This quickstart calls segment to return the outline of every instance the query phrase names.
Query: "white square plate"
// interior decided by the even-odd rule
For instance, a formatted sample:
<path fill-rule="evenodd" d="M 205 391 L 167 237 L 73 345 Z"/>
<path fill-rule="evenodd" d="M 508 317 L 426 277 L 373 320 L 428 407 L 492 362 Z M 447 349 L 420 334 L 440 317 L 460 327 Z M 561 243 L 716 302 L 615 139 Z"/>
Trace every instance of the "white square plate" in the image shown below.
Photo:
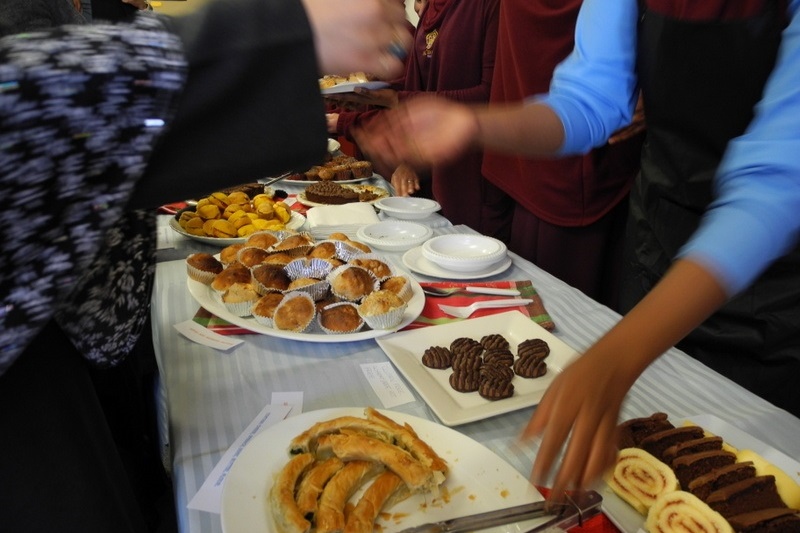
<path fill-rule="evenodd" d="M 555 376 L 559 373 L 578 355 L 576 351 L 517 310 L 494 315 L 396 333 L 377 339 L 377 343 L 445 425 L 454 426 L 536 405 Z M 477 393 L 462 393 L 455 390 L 449 384 L 450 369 L 439 370 L 426 367 L 421 362 L 424 351 L 431 346 L 447 346 L 458 337 L 470 337 L 476 340 L 487 334 L 502 334 L 509 342 L 512 353 L 516 354 L 517 346 L 527 339 L 541 339 L 548 343 L 551 351 L 547 359 L 547 373 L 540 378 L 528 379 L 515 376 L 513 380 L 515 391 L 512 397 L 495 401 L 486 400 Z"/>

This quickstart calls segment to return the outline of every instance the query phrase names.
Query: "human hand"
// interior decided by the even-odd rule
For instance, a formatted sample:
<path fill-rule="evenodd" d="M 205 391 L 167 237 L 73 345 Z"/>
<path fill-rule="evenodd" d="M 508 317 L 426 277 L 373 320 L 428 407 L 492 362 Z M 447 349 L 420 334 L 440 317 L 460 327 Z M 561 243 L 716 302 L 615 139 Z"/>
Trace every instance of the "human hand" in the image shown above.
<path fill-rule="evenodd" d="M 388 88 L 371 90 L 364 88 L 357 88 L 351 93 L 343 93 L 335 95 L 330 95 L 328 98 L 340 104 L 356 104 L 376 106 L 390 108 L 396 107 L 398 103 L 397 91 Z"/>
<path fill-rule="evenodd" d="M 379 113 L 377 117 L 362 126 L 353 129 L 354 136 L 361 150 L 369 155 L 371 160 L 378 160 L 394 167 L 404 163 L 418 169 L 451 162 L 468 150 L 477 140 L 480 132 L 477 117 L 474 110 L 470 107 L 439 97 L 425 95 L 408 100 L 395 109 Z"/>
<path fill-rule="evenodd" d="M 613 144 L 621 142 L 633 137 L 646 130 L 645 114 L 644 109 L 643 100 L 640 93 L 631 123 L 627 126 L 619 129 L 612 134 L 608 141 L 608 144 Z"/>
<path fill-rule="evenodd" d="M 326 116 L 327 129 L 328 133 L 333 134 L 337 133 L 337 127 L 338 123 L 339 115 L 338 113 L 327 113 Z"/>
<path fill-rule="evenodd" d="M 140 10 L 146 10 L 150 8 L 150 6 L 146 0 L 121 0 L 123 4 L 124 3 L 129 4 L 135 7 Z"/>
<path fill-rule="evenodd" d="M 411 37 L 405 26 L 405 10 L 399 2 L 386 0 L 302 0 L 313 32 L 317 58 L 323 73 L 330 74 L 346 74 L 360 71 L 369 72 L 383 79 L 391 79 L 399 75 L 404 67 L 404 60 L 411 43 Z"/>
<path fill-rule="evenodd" d="M 614 463 L 616 455 L 616 431 L 621 404 L 631 384 L 622 382 L 625 372 L 618 372 L 618 365 L 609 357 L 604 358 L 594 348 L 577 360 L 556 377 L 540 402 L 522 436 L 526 440 L 542 434 L 542 441 L 533 467 L 532 476 L 534 483 L 545 484 L 560 450 L 569 436 L 565 454 L 554 478 L 550 499 L 557 502 L 565 490 L 585 488 L 598 478 Z"/>
<path fill-rule="evenodd" d="M 393 173 L 391 177 L 391 183 L 395 191 L 397 196 L 410 196 L 420 189 L 419 177 L 415 171 L 406 165 L 400 165 Z"/>

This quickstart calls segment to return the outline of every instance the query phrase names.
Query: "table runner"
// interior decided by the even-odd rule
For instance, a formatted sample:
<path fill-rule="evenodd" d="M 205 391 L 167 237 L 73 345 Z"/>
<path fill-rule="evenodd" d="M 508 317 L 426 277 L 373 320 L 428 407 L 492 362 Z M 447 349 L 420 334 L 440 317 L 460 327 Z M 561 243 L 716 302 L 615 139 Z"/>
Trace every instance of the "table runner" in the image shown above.
<path fill-rule="evenodd" d="M 470 318 L 475 318 L 505 312 L 516 309 L 547 330 L 552 331 L 556 326 L 544 306 L 540 296 L 529 280 L 478 282 L 461 283 L 455 282 L 423 282 L 419 284 L 424 287 L 435 287 L 444 288 L 474 286 L 478 286 L 498 288 L 514 288 L 520 291 L 519 298 L 532 299 L 531 304 L 515 307 L 488 309 L 481 309 L 472 314 Z M 439 309 L 438 305 L 443 304 L 457 306 L 465 306 L 475 302 L 501 298 L 505 297 L 475 293 L 458 293 L 445 297 L 437 297 L 427 296 L 424 308 L 419 316 L 403 330 L 416 329 L 429 326 L 464 320 L 448 315 Z"/>

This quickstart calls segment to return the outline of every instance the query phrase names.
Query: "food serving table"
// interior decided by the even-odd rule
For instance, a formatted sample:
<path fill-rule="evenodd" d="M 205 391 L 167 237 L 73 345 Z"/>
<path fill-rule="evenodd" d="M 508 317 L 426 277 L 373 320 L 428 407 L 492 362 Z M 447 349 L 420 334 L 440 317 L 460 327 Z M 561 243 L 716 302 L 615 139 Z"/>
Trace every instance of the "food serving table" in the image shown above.
<path fill-rule="evenodd" d="M 182 532 L 205 533 L 222 531 L 220 515 L 188 509 L 187 505 L 225 452 L 270 400 L 272 393 L 303 391 L 303 412 L 334 407 L 383 407 L 361 370 L 361 364 L 387 362 L 387 356 L 374 339 L 339 343 L 311 343 L 256 334 L 240 335 L 243 343 L 225 353 L 191 341 L 174 330 L 175 324 L 192 319 L 199 307 L 188 292 L 184 258 L 195 250 L 216 253 L 218 249 L 168 233 L 165 216 L 161 215 L 160 234 L 172 243 L 159 252 L 152 311 L 154 345 L 161 372 L 162 425 L 166 455 L 173 477 L 179 527 Z M 671 349 L 643 373 L 632 389 L 622 408 L 622 418 L 642 417 L 662 410 L 675 419 L 711 414 L 794 458 L 800 457 L 800 419 L 764 401 L 676 349 Z M 513 253 L 511 268 L 486 280 L 530 280 L 540 295 L 557 328 L 552 333 L 577 351 L 584 351 L 619 319 L 619 315 Z M 535 442 L 520 443 L 516 437 L 532 415 L 533 408 L 527 408 L 455 427 L 455 429 L 487 447 L 525 476 L 529 474 L 539 445 Z M 414 401 L 390 409 L 434 421 L 438 419 L 413 387 L 409 385 Z M 473 231 L 464 226 L 435 227 L 434 235 Z M 401 261 L 402 252 L 379 252 L 397 267 L 407 272 Z M 434 278 L 408 273 L 418 281 L 442 281 Z M 430 326 L 431 344 L 435 344 L 436 326 Z"/>

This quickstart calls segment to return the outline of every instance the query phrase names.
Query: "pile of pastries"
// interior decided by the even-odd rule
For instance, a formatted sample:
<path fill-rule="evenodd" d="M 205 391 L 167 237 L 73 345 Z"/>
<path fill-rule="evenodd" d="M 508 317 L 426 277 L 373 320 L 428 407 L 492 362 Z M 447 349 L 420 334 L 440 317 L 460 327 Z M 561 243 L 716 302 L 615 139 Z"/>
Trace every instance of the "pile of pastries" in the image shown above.
<path fill-rule="evenodd" d="M 362 178 L 370 178 L 373 174 L 373 167 L 371 162 L 343 154 L 333 156 L 329 154 L 327 160 L 320 165 L 313 166 L 304 172 L 296 172 L 289 175 L 286 179 L 294 181 L 347 181 Z"/>
<path fill-rule="evenodd" d="M 372 408 L 367 408 L 363 417 L 345 416 L 317 423 L 293 439 L 289 448 L 290 459 L 275 478 L 269 493 L 269 502 L 276 529 L 279 533 L 303 533 L 313 530 L 319 533 L 326 533 L 346 531 L 352 533 L 372 533 L 379 513 L 414 494 L 438 495 L 439 486 L 445 481 L 448 470 L 447 464 L 408 424 L 402 425 Z M 362 488 L 363 492 L 354 505 L 348 502 Z"/>
<path fill-rule="evenodd" d="M 300 333 L 344 334 L 359 332 L 362 328 L 392 329 L 402 322 L 409 301 L 414 293 L 408 277 L 394 271 L 386 259 L 373 253 L 367 245 L 350 239 L 345 233 L 333 233 L 325 240 L 317 241 L 308 233 L 285 230 L 256 232 L 248 236 L 245 242 L 228 246 L 221 251 L 218 258 L 206 253 L 191 254 L 186 261 L 188 274 L 191 279 L 207 285 L 230 313 L 240 317 L 252 317 L 258 324 L 281 330 Z"/>
<path fill-rule="evenodd" d="M 291 211 L 288 205 L 266 193 L 261 193 L 252 197 L 243 191 L 216 192 L 198 201 L 194 211 L 183 211 L 178 218 L 178 223 L 183 230 L 192 235 L 219 238 L 237 238 L 246 237 L 258 231 L 269 230 L 284 230 L 291 217 Z"/>
<path fill-rule="evenodd" d="M 336 75 L 325 75 L 319 80 L 320 88 L 325 89 L 330 88 L 345 83 L 362 83 L 375 80 L 375 77 L 364 72 L 352 72 L 348 76 Z"/>

